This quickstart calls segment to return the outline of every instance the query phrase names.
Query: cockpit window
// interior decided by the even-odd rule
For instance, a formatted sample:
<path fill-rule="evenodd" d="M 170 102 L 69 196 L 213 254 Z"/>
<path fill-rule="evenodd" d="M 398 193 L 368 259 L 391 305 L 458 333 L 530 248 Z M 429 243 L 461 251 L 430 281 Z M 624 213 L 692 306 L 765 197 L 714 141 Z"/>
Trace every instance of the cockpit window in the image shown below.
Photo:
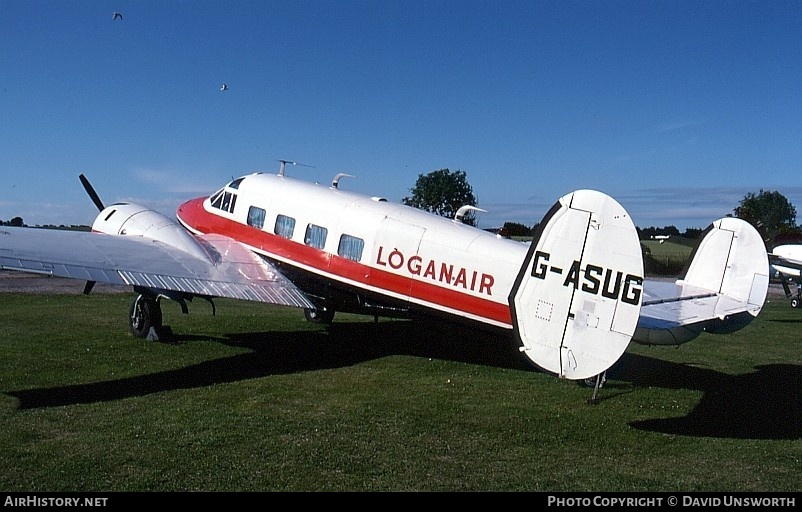
<path fill-rule="evenodd" d="M 228 187 L 237 190 L 244 177 L 241 177 L 231 182 L 228 186 Z"/>
<path fill-rule="evenodd" d="M 220 209 L 222 204 L 222 201 L 223 191 L 221 188 L 221 190 L 217 192 L 210 197 L 210 200 L 212 207 Z"/>
<path fill-rule="evenodd" d="M 224 189 L 222 189 L 210 197 L 211 206 L 218 209 L 231 213 L 233 213 L 235 207 L 237 195 Z"/>
<path fill-rule="evenodd" d="M 236 195 L 230 192 L 225 192 L 223 198 L 222 209 L 229 212 L 233 212 L 234 207 L 236 200 Z"/>

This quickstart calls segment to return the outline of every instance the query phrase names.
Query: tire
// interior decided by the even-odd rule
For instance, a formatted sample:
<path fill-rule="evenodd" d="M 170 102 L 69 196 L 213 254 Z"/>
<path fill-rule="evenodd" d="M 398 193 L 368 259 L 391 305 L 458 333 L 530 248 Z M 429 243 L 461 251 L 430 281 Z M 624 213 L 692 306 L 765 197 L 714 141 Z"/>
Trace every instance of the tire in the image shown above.
<path fill-rule="evenodd" d="M 335 312 L 333 310 L 325 309 L 305 309 L 304 313 L 306 320 L 314 324 L 328 325 L 332 323 Z"/>
<path fill-rule="evenodd" d="M 594 376 L 585 379 L 581 381 L 584 386 L 592 388 L 595 388 L 598 376 Z M 602 388 L 606 382 L 606 373 L 601 375 L 601 378 L 599 384 L 599 388 Z"/>
<path fill-rule="evenodd" d="M 799 308 L 800 306 L 800 300 L 799 298 L 795 298 L 791 300 L 791 304 L 792 308 Z"/>
<path fill-rule="evenodd" d="M 129 320 L 130 330 L 133 336 L 137 338 L 147 338 L 152 327 L 158 329 L 162 327 L 162 314 L 160 306 L 155 298 L 139 295 L 132 303 L 129 313 Z"/>

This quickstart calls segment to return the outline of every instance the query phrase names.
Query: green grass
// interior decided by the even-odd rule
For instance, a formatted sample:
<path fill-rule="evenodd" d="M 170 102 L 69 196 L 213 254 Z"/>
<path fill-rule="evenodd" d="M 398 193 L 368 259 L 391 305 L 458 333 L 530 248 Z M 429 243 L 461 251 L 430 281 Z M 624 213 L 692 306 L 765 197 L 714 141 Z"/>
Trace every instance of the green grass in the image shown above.
<path fill-rule="evenodd" d="M 691 253 L 693 246 L 688 244 L 671 241 L 666 241 L 662 244 L 654 240 L 641 240 L 641 244 L 648 248 L 655 259 L 662 261 L 686 261 Z"/>
<path fill-rule="evenodd" d="M 1 294 L 0 299 L 0 422 L 0 491 L 795 491 L 802 480 L 802 311 L 791 309 L 784 299 L 769 303 L 760 317 L 743 331 L 723 336 L 705 335 L 676 349 L 633 346 L 614 368 L 597 404 L 587 404 L 592 390 L 531 369 L 507 340 L 402 321 L 382 321 L 343 315 L 329 331 L 305 322 L 299 310 L 221 299 L 215 318 L 205 302 L 192 303 L 187 317 L 172 303 L 164 304 L 165 319 L 179 336 L 176 344 L 136 340 L 127 333 L 126 318 L 131 295 L 64 296 Z"/>
<path fill-rule="evenodd" d="M 681 275 L 696 242 L 691 240 L 678 237 L 672 237 L 670 241 L 664 241 L 662 244 L 655 240 L 641 240 L 641 245 L 649 251 L 644 257 L 644 270 L 647 275 L 662 276 L 677 276 Z"/>

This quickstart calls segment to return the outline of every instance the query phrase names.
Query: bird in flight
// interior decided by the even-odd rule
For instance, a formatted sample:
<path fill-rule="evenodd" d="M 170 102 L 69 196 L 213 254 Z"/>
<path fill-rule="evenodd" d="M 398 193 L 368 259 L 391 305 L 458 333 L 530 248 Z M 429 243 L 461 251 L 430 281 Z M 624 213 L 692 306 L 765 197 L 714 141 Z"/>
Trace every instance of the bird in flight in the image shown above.
<path fill-rule="evenodd" d="M 224 83 L 224 84 L 221 85 L 220 90 L 223 91 L 224 91 L 228 90 L 228 85 Z"/>
<path fill-rule="evenodd" d="M 113 16 L 113 20 L 122 19 L 122 14 L 118 12 L 114 12 Z"/>

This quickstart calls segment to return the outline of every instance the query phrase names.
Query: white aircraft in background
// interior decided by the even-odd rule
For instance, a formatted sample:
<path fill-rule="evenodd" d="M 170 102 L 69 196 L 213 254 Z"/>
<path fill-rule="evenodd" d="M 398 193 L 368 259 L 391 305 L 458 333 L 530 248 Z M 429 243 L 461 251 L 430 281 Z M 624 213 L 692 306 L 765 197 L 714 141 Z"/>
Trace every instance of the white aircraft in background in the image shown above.
<path fill-rule="evenodd" d="M 786 297 L 790 299 L 792 308 L 799 308 L 802 304 L 802 244 L 786 244 L 775 247 L 768 255 L 769 261 L 771 266 L 779 275 Z M 789 285 L 793 281 L 797 286 L 796 294 L 792 292 Z"/>
<path fill-rule="evenodd" d="M 130 329 L 134 336 L 156 339 L 163 331 L 160 299 L 169 298 L 185 304 L 194 297 L 227 297 L 303 308 L 309 321 L 331 322 L 336 311 L 398 317 L 436 317 L 515 336 L 521 351 L 537 367 L 565 379 L 584 380 L 600 376 L 621 357 L 631 340 L 644 344 L 679 345 L 704 332 L 731 332 L 744 326 L 760 313 L 769 284 L 767 252 L 761 237 L 749 223 L 730 217 L 715 221 L 697 247 L 685 276 L 675 282 L 645 281 L 640 241 L 632 220 L 619 202 L 600 192 L 580 189 L 559 199 L 543 219 L 531 244 L 516 242 L 462 223 L 458 218 L 448 219 L 397 203 L 345 191 L 338 187 L 339 175 L 327 186 L 287 177 L 283 160 L 278 174 L 253 173 L 231 181 L 209 196 L 189 200 L 177 209 L 177 221 L 137 204 L 104 205 L 82 174 L 80 179 L 100 211 L 90 232 L 0 227 L 0 267 L 87 280 L 86 294 L 94 282 L 130 285 L 137 294 L 130 309 Z"/>

